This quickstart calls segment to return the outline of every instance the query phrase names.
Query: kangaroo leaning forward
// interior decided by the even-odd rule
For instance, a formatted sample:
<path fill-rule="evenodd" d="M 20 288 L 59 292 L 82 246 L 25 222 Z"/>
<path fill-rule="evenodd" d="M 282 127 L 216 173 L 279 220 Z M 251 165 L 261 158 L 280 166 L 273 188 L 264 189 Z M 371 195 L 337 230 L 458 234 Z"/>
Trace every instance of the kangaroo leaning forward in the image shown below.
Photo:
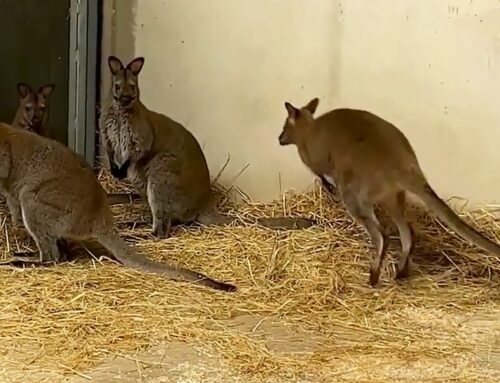
<path fill-rule="evenodd" d="M 327 177 L 333 178 L 342 200 L 351 216 L 368 232 L 376 249 L 370 272 L 370 282 L 372 286 L 378 283 L 387 248 L 385 234 L 374 212 L 374 205 L 380 205 L 385 209 L 396 225 L 399 232 L 402 245 L 402 251 L 397 270 L 397 278 L 404 278 L 408 276 L 413 244 L 413 233 L 405 218 L 405 195 L 407 191 L 415 195 L 452 229 L 464 238 L 496 256 L 500 256 L 500 246 L 486 238 L 459 218 L 457 214 L 443 201 L 437 195 L 427 181 L 420 167 L 412 146 L 402 132 L 392 124 L 367 111 L 343 108 L 333 110 L 315 118 L 314 115 L 320 99 L 316 98 L 303 107 L 297 108 L 286 101 L 285 106 L 288 113 L 279 141 L 280 145 L 296 144 L 301 159 L 305 165 L 325 183 Z"/>
<path fill-rule="evenodd" d="M 34 133 L 15 128 L 0 122 L 0 191 L 5 197 L 13 217 L 21 217 L 25 227 L 36 243 L 39 251 L 39 260 L 33 263 L 59 262 L 61 258 L 60 249 L 61 241 L 68 239 L 84 240 L 92 238 L 96 240 L 112 253 L 119 262 L 128 267 L 162 275 L 167 279 L 194 282 L 216 289 L 226 291 L 235 291 L 235 287 L 229 284 L 218 282 L 197 272 L 152 261 L 140 255 L 121 238 L 115 225 L 113 215 L 108 205 L 106 193 L 96 178 L 93 170 L 84 159 L 57 141 L 42 137 Z M 26 258 L 18 258 L 22 263 Z"/>

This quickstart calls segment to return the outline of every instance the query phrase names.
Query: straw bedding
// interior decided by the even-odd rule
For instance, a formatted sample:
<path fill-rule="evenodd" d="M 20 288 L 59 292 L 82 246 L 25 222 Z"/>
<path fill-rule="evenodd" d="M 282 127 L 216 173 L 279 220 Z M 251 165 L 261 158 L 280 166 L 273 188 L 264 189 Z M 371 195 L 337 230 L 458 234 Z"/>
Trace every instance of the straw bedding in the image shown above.
<path fill-rule="evenodd" d="M 165 281 L 159 277 L 125 269 L 105 258 L 104 250 L 91 242 L 75 246 L 72 252 L 81 256 L 68 263 L 46 268 L 26 269 L 0 268 L 0 326 L 1 356 L 6 360 L 16 360 L 18 368 L 68 373 L 87 370 L 104 358 L 138 350 L 169 340 L 189 342 L 208 354 L 221 356 L 221 363 L 232 374 L 247 376 L 247 381 L 361 381 L 372 382 L 399 381 L 494 381 L 499 378 L 482 360 L 500 349 L 500 327 L 477 329 L 468 325 L 467 318 L 483 313 L 500 315 L 500 260 L 469 245 L 446 230 L 436 219 L 414 207 L 410 212 L 418 238 L 412 279 L 405 283 L 394 282 L 394 252 L 400 248 L 397 242 L 390 249 L 389 262 L 380 288 L 368 288 L 369 251 L 367 235 L 346 216 L 345 210 L 316 185 L 307 194 L 288 192 L 276 203 L 260 204 L 248 201 L 238 206 L 230 202 L 227 191 L 219 189 L 221 210 L 238 219 L 230 227 L 199 227 L 177 228 L 169 240 L 157 240 L 150 235 L 150 225 L 130 228 L 122 222 L 150 220 L 148 210 L 140 204 L 113 207 L 125 238 L 136 245 L 141 252 L 158 261 L 175 262 L 237 285 L 240 290 L 235 294 L 227 294 L 188 284 Z M 273 350 L 266 346 L 266 339 L 259 331 L 243 332 L 228 325 L 228 320 L 241 315 L 278 318 L 290 331 L 303 334 L 317 343 L 315 351 L 297 353 Z M 274 231 L 254 225 L 256 217 L 283 215 L 312 217 L 319 223 L 308 230 Z M 35 248 L 22 230 L 14 231 L 2 213 L 1 248 L 4 259 L 11 249 Z M 499 243 L 499 223 L 490 215 L 482 212 L 464 218 Z M 124 190 L 103 174 L 101 178 L 109 191 Z"/>

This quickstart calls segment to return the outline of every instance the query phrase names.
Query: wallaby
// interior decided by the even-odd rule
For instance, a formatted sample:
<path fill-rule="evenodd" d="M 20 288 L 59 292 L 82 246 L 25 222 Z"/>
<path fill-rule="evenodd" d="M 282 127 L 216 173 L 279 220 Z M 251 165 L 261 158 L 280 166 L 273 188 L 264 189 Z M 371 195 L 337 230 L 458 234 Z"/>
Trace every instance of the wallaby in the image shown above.
<path fill-rule="evenodd" d="M 49 84 L 42 86 L 35 92 L 32 87 L 25 83 L 18 83 L 17 88 L 19 99 L 19 105 L 12 123 L 12 126 L 28 130 L 45 137 L 49 137 L 49 132 L 47 128 L 48 107 L 49 107 L 50 96 L 54 89 L 55 85 L 53 84 Z"/>
<path fill-rule="evenodd" d="M 397 267 L 396 279 L 408 277 L 413 245 L 413 232 L 405 218 L 405 195 L 406 191 L 415 195 L 452 229 L 465 239 L 500 257 L 500 246 L 488 239 L 461 220 L 455 212 L 433 191 L 421 169 L 413 149 L 406 137 L 397 127 L 383 119 L 367 111 L 344 108 L 332 110 L 316 118 L 314 117 L 319 101 L 317 97 L 303 107 L 297 108 L 286 101 L 285 105 L 288 115 L 278 141 L 282 146 L 293 144 L 297 146 L 301 160 L 317 176 L 329 176 L 333 178 L 342 200 L 350 215 L 368 232 L 375 247 L 375 255 L 371 266 L 369 283 L 373 286 L 378 283 L 387 248 L 385 233 L 374 212 L 374 205 L 379 205 L 385 209 L 397 227 L 402 245 L 402 252 Z"/>
<path fill-rule="evenodd" d="M 172 225 L 197 221 L 203 224 L 228 224 L 232 219 L 214 211 L 210 175 L 205 156 L 195 137 L 181 124 L 166 116 L 147 109 L 140 100 L 138 77 L 145 61 L 143 57 L 135 58 L 125 67 L 117 57 L 109 56 L 108 63 L 111 74 L 111 85 L 110 96 L 101 114 L 100 123 L 101 142 L 107 155 L 110 170 L 113 176 L 119 179 L 128 178 L 144 200 L 148 202 L 153 218 L 153 234 L 158 237 L 169 237 Z M 294 227 L 305 224 L 294 219 L 278 218 L 261 221 L 271 227 L 279 227 L 286 223 Z"/>
<path fill-rule="evenodd" d="M 35 92 L 30 85 L 20 82 L 17 87 L 19 98 L 19 105 L 12 123 L 13 127 L 19 128 L 31 131 L 37 134 L 45 137 L 49 137 L 49 130 L 47 126 L 48 112 L 50 97 L 55 87 L 54 83 L 42 86 Z M 129 203 L 139 200 L 140 196 L 134 193 L 130 194 L 124 193 L 108 193 L 107 197 L 109 205 L 113 205 Z"/>
<path fill-rule="evenodd" d="M 42 137 L 31 132 L 14 128 L 5 124 L 0 124 L 0 180 L 3 188 L 2 192 L 6 197 L 13 216 L 21 216 L 25 227 L 35 241 L 39 251 L 39 260 L 33 263 L 60 262 L 60 248 L 61 240 L 68 239 L 84 240 L 94 238 L 112 253 L 115 258 L 125 266 L 163 275 L 167 279 L 196 282 L 206 286 L 225 291 L 234 291 L 235 287 L 229 284 L 216 281 L 197 272 L 166 265 L 152 261 L 140 255 L 121 238 L 115 225 L 113 215 L 107 203 L 106 194 L 96 177 L 93 170 L 84 159 L 57 141 Z M 18 260 L 25 261 L 25 257 Z"/>

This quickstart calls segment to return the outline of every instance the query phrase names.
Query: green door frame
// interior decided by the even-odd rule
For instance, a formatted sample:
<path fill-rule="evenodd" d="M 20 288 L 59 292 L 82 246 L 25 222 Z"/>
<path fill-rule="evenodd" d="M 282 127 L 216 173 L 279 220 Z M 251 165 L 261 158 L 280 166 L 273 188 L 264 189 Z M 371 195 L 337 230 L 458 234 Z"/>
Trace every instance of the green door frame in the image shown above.
<path fill-rule="evenodd" d="M 68 147 L 84 157 L 91 166 L 95 164 L 97 110 L 98 94 L 98 70 L 100 64 L 98 60 L 100 54 L 99 49 L 99 36 L 101 4 L 101 0 L 71 0 L 70 17 L 69 81 L 68 126 Z"/>

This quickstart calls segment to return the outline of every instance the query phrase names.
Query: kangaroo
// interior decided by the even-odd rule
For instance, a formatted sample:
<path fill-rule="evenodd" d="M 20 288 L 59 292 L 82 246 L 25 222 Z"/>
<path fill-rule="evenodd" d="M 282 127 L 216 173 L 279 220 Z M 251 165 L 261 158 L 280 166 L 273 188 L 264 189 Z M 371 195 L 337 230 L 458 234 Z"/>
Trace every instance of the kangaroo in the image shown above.
<path fill-rule="evenodd" d="M 48 114 L 47 110 L 49 104 L 50 96 L 55 88 L 54 84 L 45 85 L 39 88 L 36 92 L 28 84 L 20 82 L 17 86 L 19 98 L 19 105 L 12 123 L 13 127 L 19 128 L 31 131 L 37 134 L 45 137 L 49 137 L 49 131 L 47 125 Z M 109 206 L 134 202 L 140 199 L 139 195 L 134 193 L 130 194 L 124 193 L 108 193 L 107 197 Z"/>
<path fill-rule="evenodd" d="M 283 146 L 293 144 L 297 146 L 301 160 L 316 176 L 329 176 L 333 178 L 345 207 L 354 220 L 364 228 L 370 236 L 375 248 L 375 252 L 371 266 L 369 282 L 373 287 L 378 283 L 387 248 L 387 241 L 383 230 L 374 212 L 374 205 L 379 205 L 386 210 L 398 229 L 402 246 L 402 251 L 397 267 L 397 279 L 408 277 L 413 247 L 414 233 L 405 218 L 405 209 L 406 191 L 414 194 L 453 230 L 464 238 L 496 256 L 500 256 L 500 246 L 488 239 L 461 220 L 458 216 L 435 192 L 429 184 L 421 169 L 414 151 L 407 138 L 397 127 L 383 119 L 367 111 L 344 108 L 332 110 L 316 118 L 314 116 L 320 99 L 316 98 L 299 109 L 286 101 L 285 106 L 288 115 L 279 138 L 279 144 Z"/>
<path fill-rule="evenodd" d="M 194 282 L 219 290 L 234 291 L 235 287 L 227 283 L 219 282 L 194 271 L 154 262 L 140 255 L 121 238 L 115 225 L 113 215 L 107 203 L 106 194 L 96 177 L 93 170 L 84 159 L 57 141 L 42 137 L 32 132 L 17 129 L 5 124 L 0 124 L 0 180 L 3 187 L 2 192 L 9 202 L 9 208 L 19 211 L 25 227 L 38 246 L 39 260 L 32 263 L 61 262 L 60 244 L 63 239 L 83 240 L 93 238 L 110 251 L 117 260 L 125 266 L 162 275 L 167 279 Z M 18 261 L 23 262 L 27 259 L 19 256 Z"/>
<path fill-rule="evenodd" d="M 108 63 L 112 78 L 110 96 L 104 108 L 100 120 L 101 143 L 104 147 L 111 174 L 118 179 L 129 179 L 143 199 L 149 204 L 153 219 L 153 234 L 158 237 L 169 237 L 172 225 L 195 222 L 210 224 L 228 224 L 232 219 L 213 211 L 211 181 L 205 156 L 195 137 L 181 124 L 166 116 L 147 109 L 140 100 L 138 78 L 145 61 L 143 57 L 134 58 L 126 67 L 116 56 L 108 56 Z M 287 219 L 279 218 L 275 220 L 276 226 L 282 227 Z M 293 227 L 305 224 L 291 219 Z M 268 227 L 273 225 L 272 219 L 263 221 Z"/>
<path fill-rule="evenodd" d="M 49 132 L 47 128 L 47 119 L 48 115 L 47 110 L 49 106 L 50 96 L 54 90 L 55 84 L 49 84 L 42 86 L 35 92 L 32 87 L 25 83 L 20 82 L 17 86 L 17 89 L 19 97 L 19 105 L 12 123 L 12 126 L 28 130 L 45 137 L 49 137 Z"/>

